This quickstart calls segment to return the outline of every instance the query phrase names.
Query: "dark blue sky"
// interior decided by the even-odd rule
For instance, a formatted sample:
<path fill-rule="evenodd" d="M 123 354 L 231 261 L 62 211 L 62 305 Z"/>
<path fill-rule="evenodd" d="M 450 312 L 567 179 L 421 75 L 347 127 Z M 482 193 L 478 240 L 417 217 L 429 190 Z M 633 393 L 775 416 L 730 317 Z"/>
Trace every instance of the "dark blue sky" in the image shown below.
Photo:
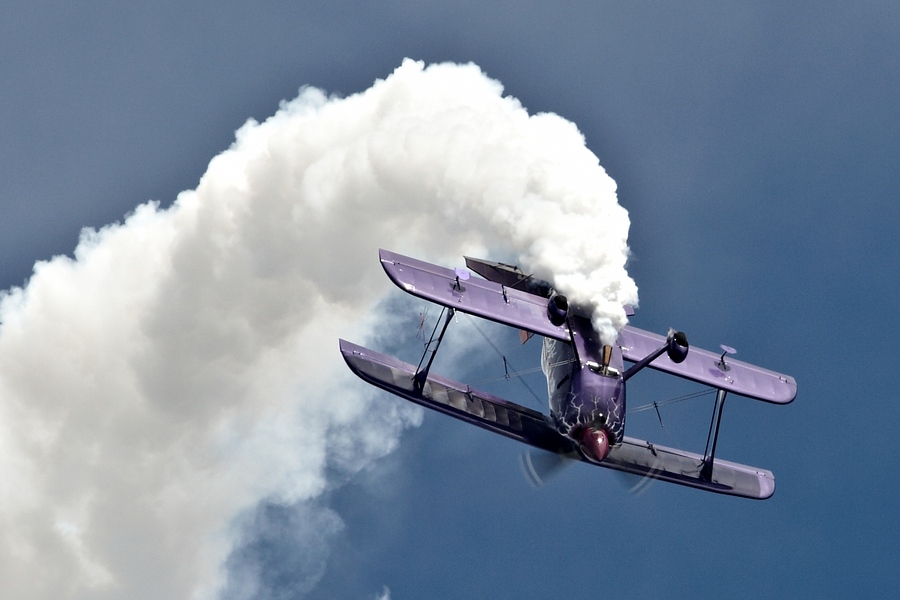
<path fill-rule="evenodd" d="M 697 345 L 713 349 L 723 342 L 738 348 L 741 359 L 796 376 L 800 392 L 795 404 L 779 408 L 734 398 L 726 409 L 719 455 L 773 470 L 777 493 L 767 502 L 734 500 L 658 483 L 636 496 L 610 473 L 579 466 L 533 491 L 517 471 L 517 445 L 434 414 L 406 434 L 397 452 L 321 500 L 344 521 L 343 530 L 320 541 L 333 549 L 325 564 L 311 564 L 289 532 L 321 526 L 321 514 L 303 506 L 261 506 L 242 551 L 261 565 L 275 598 L 306 590 L 309 598 L 374 597 L 387 585 L 391 598 L 567 597 L 893 597 L 898 587 L 898 489 L 896 340 L 900 334 L 898 261 L 900 165 L 900 8 L 894 3 L 646 3 L 578 2 L 562 8 L 536 2 L 426 4 L 391 2 L 361 8 L 355 3 L 272 3 L 171 2 L 7 4 L 0 8 L 0 288 L 23 284 L 35 261 L 73 250 L 80 228 L 112 223 L 149 198 L 170 204 L 179 191 L 195 187 L 209 160 L 232 143 L 234 130 L 250 117 L 262 120 L 305 84 L 343 95 L 361 91 L 396 68 L 403 59 L 475 62 L 532 112 L 552 111 L 574 121 L 619 187 L 619 201 L 632 215 L 630 273 L 640 287 L 641 307 L 632 323 L 655 332 L 678 326 Z M 672 408 L 663 432 L 652 417 L 636 432 L 666 444 L 703 445 L 708 406 Z M 629 392 L 633 404 L 669 396 L 668 379 L 650 377 Z M 323 568 L 324 576 L 310 591 L 302 583 Z M 515 399 L 522 390 L 496 390 Z M 336 339 L 321 342 L 337 353 Z"/>

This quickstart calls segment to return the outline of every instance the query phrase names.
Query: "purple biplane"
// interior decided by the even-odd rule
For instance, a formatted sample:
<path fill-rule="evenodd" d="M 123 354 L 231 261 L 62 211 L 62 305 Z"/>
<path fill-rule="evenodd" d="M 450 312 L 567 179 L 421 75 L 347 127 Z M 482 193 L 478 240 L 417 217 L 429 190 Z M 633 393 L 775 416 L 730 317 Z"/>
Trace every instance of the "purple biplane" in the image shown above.
<path fill-rule="evenodd" d="M 466 266 L 485 279 L 471 278 L 468 270 L 444 268 L 381 249 L 380 261 L 388 276 L 404 291 L 448 308 L 440 335 L 429 343 L 418 367 L 340 339 L 340 349 L 350 369 L 365 381 L 408 400 L 551 453 L 624 472 L 724 494 L 759 499 L 769 498 L 774 492 L 774 477 L 770 471 L 714 458 L 726 393 L 731 393 L 776 404 L 788 404 L 796 397 L 797 385 L 794 378 L 725 357 L 734 350 L 724 345 L 722 354 L 689 347 L 684 333 L 672 331 L 665 337 L 629 326 L 622 328 L 614 346 L 602 345 L 585 311 L 571 305 L 548 284 L 507 265 L 466 257 Z M 431 373 L 430 368 L 454 312 L 460 311 L 519 328 L 527 333 L 543 336 L 542 367 L 547 379 L 550 416 Z M 702 455 L 662 446 L 624 436 L 626 382 L 646 366 L 713 387 L 717 390 L 706 448 Z"/>

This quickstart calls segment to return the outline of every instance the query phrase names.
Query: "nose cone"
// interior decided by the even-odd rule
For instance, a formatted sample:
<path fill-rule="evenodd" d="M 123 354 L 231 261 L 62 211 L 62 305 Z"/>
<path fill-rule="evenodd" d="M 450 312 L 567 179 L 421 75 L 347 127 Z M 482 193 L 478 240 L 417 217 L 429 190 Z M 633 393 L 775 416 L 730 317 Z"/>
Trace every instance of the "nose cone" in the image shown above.
<path fill-rule="evenodd" d="M 600 429 L 586 428 L 581 436 L 579 441 L 582 450 L 587 457 L 598 462 L 602 462 L 608 455 L 610 447 L 609 436 L 608 432 L 604 429 Z"/>

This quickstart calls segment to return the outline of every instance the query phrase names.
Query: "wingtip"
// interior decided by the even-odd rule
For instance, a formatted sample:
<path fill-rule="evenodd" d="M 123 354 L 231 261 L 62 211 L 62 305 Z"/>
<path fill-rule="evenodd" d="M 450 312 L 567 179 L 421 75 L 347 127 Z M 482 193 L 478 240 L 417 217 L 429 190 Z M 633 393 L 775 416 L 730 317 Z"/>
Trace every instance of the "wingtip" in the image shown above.
<path fill-rule="evenodd" d="M 350 356 L 357 352 L 357 355 L 362 348 L 359 346 L 353 343 L 343 339 L 339 339 L 339 348 L 341 353 L 346 360 L 348 360 Z"/>
<path fill-rule="evenodd" d="M 775 480 L 773 475 L 767 474 L 770 476 L 760 476 L 759 480 L 760 484 L 760 490 L 759 499 L 764 500 L 771 498 L 775 491 Z"/>

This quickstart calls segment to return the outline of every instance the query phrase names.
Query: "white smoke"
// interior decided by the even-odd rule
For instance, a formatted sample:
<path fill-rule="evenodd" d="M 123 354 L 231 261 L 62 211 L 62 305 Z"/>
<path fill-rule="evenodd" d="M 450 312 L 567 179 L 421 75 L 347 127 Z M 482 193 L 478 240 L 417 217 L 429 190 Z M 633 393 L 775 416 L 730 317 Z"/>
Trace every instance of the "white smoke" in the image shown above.
<path fill-rule="evenodd" d="M 377 596 L 376 600 L 390 600 L 390 592 L 389 587 L 385 586 L 382 591 L 380 595 Z"/>
<path fill-rule="evenodd" d="M 615 187 L 572 123 L 552 114 L 532 115 L 473 65 L 425 65 L 407 60 L 392 75 L 360 94 L 337 100 L 309 88 L 263 123 L 248 122 L 237 133 L 235 145 L 212 160 L 197 189 L 183 192 L 168 210 L 148 202 L 121 223 L 83 234 L 73 258 L 59 257 L 37 264 L 28 285 L 3 294 L 0 314 L 0 597 L 21 599 L 106 598 L 210 598 L 223 590 L 227 558 L 235 543 L 234 523 L 261 502 L 293 503 L 316 499 L 329 487 L 328 472 L 353 473 L 395 448 L 403 428 L 419 423 L 418 409 L 381 400 L 344 367 L 337 348 L 338 336 L 362 342 L 397 321 L 377 311 L 380 299 L 395 293 L 376 261 L 379 246 L 454 266 L 464 254 L 510 254 L 544 277 L 554 274 L 557 286 L 575 302 L 597 306 L 594 321 L 607 338 L 626 321 L 621 304 L 636 302 L 636 288 L 626 272 L 628 216 L 616 202 Z M 338 531 L 333 512 L 323 518 Z"/>

